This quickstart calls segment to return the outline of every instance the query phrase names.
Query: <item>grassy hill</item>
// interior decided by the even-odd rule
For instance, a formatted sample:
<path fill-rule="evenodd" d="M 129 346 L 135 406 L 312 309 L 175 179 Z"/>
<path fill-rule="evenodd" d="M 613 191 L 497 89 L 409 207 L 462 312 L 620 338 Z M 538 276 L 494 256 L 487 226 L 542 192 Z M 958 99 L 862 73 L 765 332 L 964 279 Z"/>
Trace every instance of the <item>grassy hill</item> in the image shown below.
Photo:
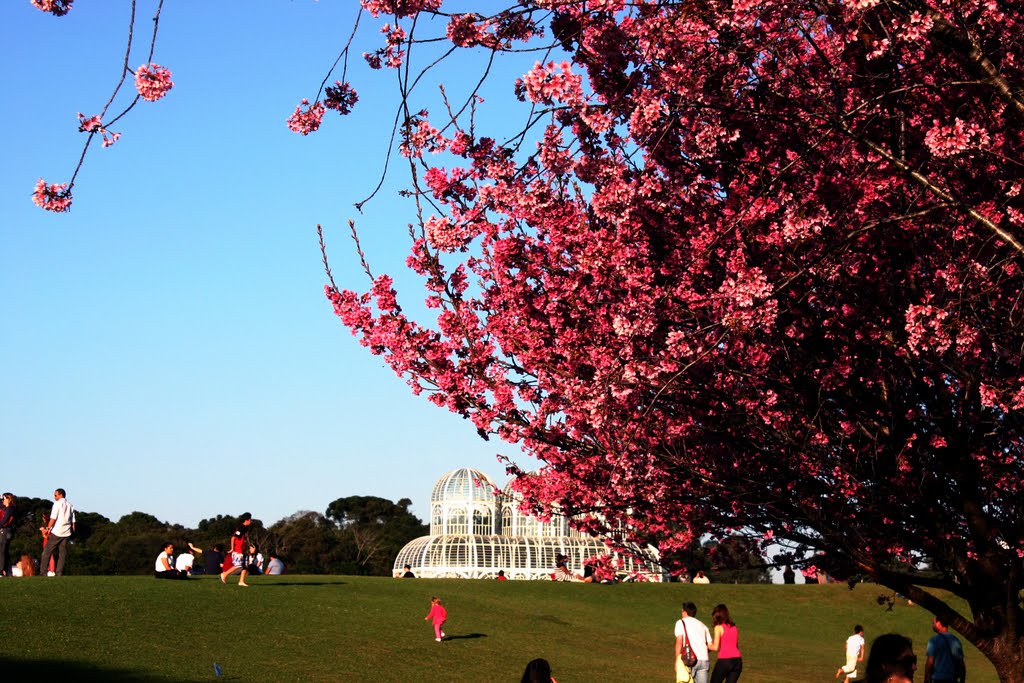
<path fill-rule="evenodd" d="M 715 603 L 727 603 L 739 627 L 745 683 L 780 683 L 830 681 L 843 661 L 843 645 L 855 622 L 865 626 L 868 643 L 878 634 L 895 631 L 912 637 L 921 662 L 917 680 L 923 679 L 924 644 L 931 634 L 929 613 L 900 600 L 890 612 L 875 599 L 886 590 L 864 583 L 851 591 L 844 585 L 750 585 L 630 584 L 611 586 L 541 582 L 508 582 L 285 575 L 253 578 L 250 589 L 222 585 L 215 577 L 178 582 L 141 577 L 76 577 L 0 580 L 0 677 L 5 680 L 200 681 L 444 681 L 459 682 L 518 681 L 528 660 L 547 657 L 560 683 L 672 681 L 673 625 L 683 599 L 694 600 L 705 624 Z M 424 620 L 432 594 L 441 596 L 449 612 L 448 641 L 435 643 L 431 626 Z M 981 654 L 967 645 L 970 683 L 996 683 L 997 675 Z"/>

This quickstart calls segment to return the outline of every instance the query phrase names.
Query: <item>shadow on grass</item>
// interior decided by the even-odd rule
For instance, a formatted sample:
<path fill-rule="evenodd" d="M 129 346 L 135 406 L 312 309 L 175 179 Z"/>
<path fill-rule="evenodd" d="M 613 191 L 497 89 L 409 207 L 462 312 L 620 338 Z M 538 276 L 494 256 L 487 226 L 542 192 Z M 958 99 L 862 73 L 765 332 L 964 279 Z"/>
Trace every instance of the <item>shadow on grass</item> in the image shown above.
<path fill-rule="evenodd" d="M 5 680 L 19 681 L 40 680 L 69 680 L 90 682 L 139 683 L 202 683 L 210 678 L 183 679 L 179 677 L 161 676 L 148 672 L 117 668 L 97 666 L 87 663 L 64 660 L 51 660 L 13 659 L 4 656 L 0 661 L 0 669 Z"/>
<path fill-rule="evenodd" d="M 562 626 L 571 626 L 570 622 L 568 622 L 552 615 L 544 615 L 538 617 L 538 619 Z"/>
<path fill-rule="evenodd" d="M 472 634 L 456 635 L 447 635 L 444 639 L 447 641 L 465 639 L 471 639 L 482 638 L 487 637 L 487 634 L 477 633 L 470 633 Z"/>

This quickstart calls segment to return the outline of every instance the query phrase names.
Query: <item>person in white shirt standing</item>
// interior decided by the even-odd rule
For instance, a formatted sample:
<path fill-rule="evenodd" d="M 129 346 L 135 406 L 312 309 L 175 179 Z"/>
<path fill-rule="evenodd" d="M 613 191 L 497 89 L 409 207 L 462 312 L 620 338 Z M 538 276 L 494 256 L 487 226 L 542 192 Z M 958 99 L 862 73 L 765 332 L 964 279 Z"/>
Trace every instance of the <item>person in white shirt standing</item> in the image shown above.
<path fill-rule="evenodd" d="M 857 668 L 858 662 L 864 661 L 864 649 L 865 645 L 864 630 L 862 626 L 858 624 L 854 628 L 854 633 L 847 639 L 845 644 L 846 664 L 838 669 L 835 677 L 838 678 L 845 673 L 844 683 L 850 683 L 851 680 L 857 678 Z"/>
<path fill-rule="evenodd" d="M 51 556 L 56 552 L 57 557 L 54 569 L 55 576 L 62 576 L 67 552 L 67 544 L 75 529 L 75 511 L 73 506 L 66 498 L 66 493 L 63 489 L 59 488 L 54 491 L 54 501 L 47 527 L 40 529 L 49 534 L 41 556 L 40 567 L 47 567 Z"/>
<path fill-rule="evenodd" d="M 695 683 L 708 683 L 710 667 L 708 645 L 711 641 L 711 636 L 707 627 L 696 618 L 697 608 L 693 602 L 684 602 L 681 609 L 681 619 L 676 622 L 674 631 L 675 637 L 675 654 L 677 658 L 682 654 L 685 643 L 689 642 L 690 647 L 697 658 L 697 662 L 691 669 L 691 674 Z"/>

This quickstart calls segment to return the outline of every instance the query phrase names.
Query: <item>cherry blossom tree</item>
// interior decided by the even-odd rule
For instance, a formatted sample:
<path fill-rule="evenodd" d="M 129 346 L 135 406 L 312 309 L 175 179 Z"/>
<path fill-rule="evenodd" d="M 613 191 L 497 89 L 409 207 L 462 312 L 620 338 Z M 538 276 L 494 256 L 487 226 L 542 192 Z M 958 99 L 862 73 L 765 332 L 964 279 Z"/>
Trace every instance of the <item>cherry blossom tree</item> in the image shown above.
<path fill-rule="evenodd" d="M 339 287 L 328 270 L 327 296 L 344 324 L 428 400 L 465 417 L 481 435 L 519 445 L 540 467 L 508 463 L 529 506 L 577 514 L 583 530 L 616 532 L 623 542 L 655 542 L 667 553 L 701 538 L 747 534 L 840 578 L 864 573 L 942 617 L 993 661 L 1003 682 L 1024 682 L 1024 138 L 1024 6 L 1017 0 L 633 0 L 524 0 L 487 16 L 437 0 L 362 0 L 362 8 L 383 24 L 383 44 L 366 61 L 400 75 L 399 151 L 408 163 L 416 207 L 408 269 L 422 277 L 428 316 L 408 314 L 389 275 L 374 276 L 366 293 Z M 510 87 L 522 103 L 524 125 L 517 130 L 481 131 L 478 98 L 446 103 L 432 115 L 414 104 L 413 88 L 432 66 L 410 62 L 414 49 L 444 43 L 449 57 L 530 53 L 537 58 Z M 345 77 L 300 105 L 286 125 L 306 136 L 321 126 L 327 108 L 343 113 L 358 102 Z M 59 201 L 65 188 L 41 184 L 42 201 Z"/>
<path fill-rule="evenodd" d="M 622 525 L 635 541 L 655 540 L 667 550 L 704 535 L 756 534 L 840 578 L 863 572 L 943 617 L 994 662 L 1003 681 L 1024 681 L 1024 452 L 1024 291 L 1022 6 L 1012 2 L 606 2 L 524 2 L 502 14 L 446 16 L 449 42 L 499 51 L 541 44 L 551 50 L 513 86 L 529 114 L 527 136 L 488 137 L 463 117 L 410 115 L 402 133 L 420 209 L 408 266 L 424 278 L 427 305 L 438 313 L 429 325 L 404 313 L 390 278 L 380 274 L 366 294 L 327 286 L 336 312 L 360 339 L 429 400 L 469 419 L 480 433 L 520 445 L 542 463 L 538 475 L 518 479 L 533 505 L 593 514 L 585 529 Z M 382 61 L 411 50 L 435 2 L 363 2 L 369 10 L 407 16 L 400 49 L 388 42 Z M 966 600 L 967 610 L 955 610 L 942 591 Z"/>

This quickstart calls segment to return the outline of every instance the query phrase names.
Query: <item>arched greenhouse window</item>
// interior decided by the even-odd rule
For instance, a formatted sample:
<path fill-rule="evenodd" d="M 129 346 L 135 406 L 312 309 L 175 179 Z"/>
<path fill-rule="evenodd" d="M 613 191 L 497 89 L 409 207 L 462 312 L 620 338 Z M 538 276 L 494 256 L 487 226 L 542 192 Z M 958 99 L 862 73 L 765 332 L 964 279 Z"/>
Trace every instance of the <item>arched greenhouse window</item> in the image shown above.
<path fill-rule="evenodd" d="M 512 509 L 507 505 L 503 507 L 501 515 L 501 535 L 506 537 L 515 535 L 514 534 Z"/>
<path fill-rule="evenodd" d="M 459 507 L 452 507 L 449 512 L 446 533 L 450 535 L 464 535 L 468 533 L 468 522 L 465 508 Z"/>
<path fill-rule="evenodd" d="M 493 525 L 491 511 L 478 507 L 473 510 L 473 524 L 470 533 L 475 534 L 482 534 L 489 535 L 493 533 Z"/>

